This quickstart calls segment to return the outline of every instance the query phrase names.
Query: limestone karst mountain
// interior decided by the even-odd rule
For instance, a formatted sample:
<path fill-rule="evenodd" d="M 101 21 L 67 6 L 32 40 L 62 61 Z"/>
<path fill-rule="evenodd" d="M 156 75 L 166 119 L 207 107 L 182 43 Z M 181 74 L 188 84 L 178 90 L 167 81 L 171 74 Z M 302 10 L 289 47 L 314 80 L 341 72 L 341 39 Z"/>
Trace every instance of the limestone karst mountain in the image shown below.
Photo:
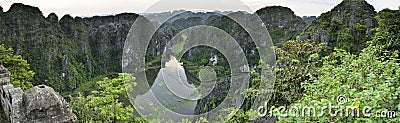
<path fill-rule="evenodd" d="M 365 42 L 371 39 L 372 29 L 377 26 L 377 20 L 375 19 L 376 13 L 374 7 L 368 3 L 364 0 L 343 0 L 340 4 L 334 7 L 331 11 L 321 14 L 301 35 L 301 40 L 306 40 L 308 39 L 315 42 L 327 42 L 329 47 L 327 50 L 331 51 L 335 47 L 339 48 L 344 49 L 351 52 L 358 52 L 365 47 Z"/>
<path fill-rule="evenodd" d="M 264 24 L 267 28 L 275 45 L 280 46 L 285 42 L 289 40 L 294 40 L 298 34 L 299 34 L 306 28 L 307 24 L 302 18 L 295 15 L 293 11 L 289 8 L 280 6 L 273 6 L 269 7 L 266 7 L 261 9 L 256 12 L 260 17 L 263 20 Z"/>
<path fill-rule="evenodd" d="M 70 92 L 80 87 L 82 83 L 89 81 L 98 76 L 112 73 L 121 72 L 121 59 L 124 42 L 132 24 L 139 15 L 132 13 L 125 13 L 107 16 L 81 17 L 73 17 L 69 15 L 65 15 L 59 18 L 56 14 L 52 13 L 45 17 L 39 8 L 17 3 L 12 5 L 10 9 L 4 12 L 0 6 L 0 44 L 13 48 L 16 55 L 20 55 L 26 59 L 36 73 L 33 81 L 34 85 L 47 84 L 59 93 Z M 268 30 L 275 45 L 279 47 L 286 41 L 298 39 L 316 42 L 327 42 L 326 53 L 330 53 L 334 47 L 341 48 L 355 54 L 365 47 L 365 43 L 370 40 L 373 33 L 373 28 L 377 27 L 376 13 L 373 7 L 364 0 L 343 0 L 340 4 L 334 7 L 331 11 L 324 13 L 318 17 L 298 17 L 290 8 L 278 6 L 265 7 L 256 12 L 262 20 L 263 24 Z M 251 67 L 259 63 L 258 54 L 250 36 L 239 24 L 222 14 L 201 12 L 177 11 L 183 13 L 171 18 L 163 24 L 153 20 L 154 25 L 160 26 L 151 41 L 146 56 L 149 80 L 153 82 L 157 80 L 157 74 L 161 68 L 159 63 L 160 57 L 169 41 L 180 32 L 190 27 L 201 25 L 213 26 L 224 31 L 237 40 L 244 52 Z M 195 79 L 200 66 L 215 65 L 218 80 L 216 89 L 207 97 L 199 101 L 194 109 L 194 113 L 200 113 L 212 110 L 213 105 L 218 105 L 224 98 L 230 81 L 229 74 L 229 66 L 226 59 L 221 53 L 209 47 L 198 47 L 190 50 L 184 55 L 182 61 L 190 84 Z M 164 18 L 172 13 L 167 13 L 148 15 L 157 18 Z M 251 14 L 242 12 L 230 12 L 225 14 Z M 184 35 L 179 35 L 184 39 Z"/>
<path fill-rule="evenodd" d="M 88 80 L 96 76 L 114 72 L 121 72 L 121 62 L 123 43 L 132 23 L 138 15 L 125 13 L 112 16 L 97 16 L 89 18 L 72 17 L 68 15 L 63 16 L 60 20 L 54 13 L 49 14 L 47 18 L 43 16 L 41 11 L 36 7 L 16 3 L 12 5 L 8 11 L 0 15 L 0 43 L 13 48 L 16 55 L 20 55 L 27 60 L 31 67 L 36 72 L 33 85 L 44 84 L 52 86 L 57 92 L 70 91 L 78 87 L 80 83 Z"/>

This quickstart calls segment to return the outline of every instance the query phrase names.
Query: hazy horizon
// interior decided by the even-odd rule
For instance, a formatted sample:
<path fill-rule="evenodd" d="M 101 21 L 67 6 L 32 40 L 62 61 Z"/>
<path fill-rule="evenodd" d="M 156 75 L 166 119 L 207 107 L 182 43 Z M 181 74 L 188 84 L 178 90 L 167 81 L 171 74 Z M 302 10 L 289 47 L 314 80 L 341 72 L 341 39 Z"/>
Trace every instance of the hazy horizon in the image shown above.
<path fill-rule="evenodd" d="M 13 3 L 20 3 L 37 7 L 41 10 L 44 16 L 46 16 L 51 13 L 56 13 L 59 17 L 68 14 L 72 16 L 89 17 L 99 15 L 111 15 L 128 12 L 131 13 L 155 13 L 172 11 L 177 10 L 185 10 L 202 9 L 212 11 L 216 10 L 219 11 L 246 11 L 250 13 L 267 6 L 282 6 L 290 8 L 299 16 L 318 16 L 323 13 L 331 10 L 335 5 L 339 4 L 342 0 L 240 0 L 198 0 L 192 0 L 189 1 L 185 0 L 116 0 L 110 3 L 105 0 L 63 0 L 54 1 L 50 0 L 43 0 L 39 1 L 31 0 L 0 0 L 0 6 L 3 7 L 3 11 L 8 11 L 10 7 Z M 383 2 L 380 0 L 365 0 L 369 3 L 374 6 L 375 10 L 379 11 L 385 8 L 393 9 L 397 10 L 400 5 L 400 0 L 386 0 Z M 160 3 L 154 6 L 158 2 Z"/>

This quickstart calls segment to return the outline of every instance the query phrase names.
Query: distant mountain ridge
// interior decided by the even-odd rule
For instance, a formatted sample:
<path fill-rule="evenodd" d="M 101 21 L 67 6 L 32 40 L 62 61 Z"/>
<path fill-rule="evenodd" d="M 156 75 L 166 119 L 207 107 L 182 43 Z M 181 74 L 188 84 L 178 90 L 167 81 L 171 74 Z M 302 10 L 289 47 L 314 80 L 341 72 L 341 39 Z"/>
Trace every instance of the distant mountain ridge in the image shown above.
<path fill-rule="evenodd" d="M 132 24 L 139 15 L 132 13 L 125 13 L 109 16 L 96 16 L 87 18 L 73 17 L 69 15 L 64 15 L 60 20 L 56 14 L 52 13 L 45 17 L 37 7 L 17 3 L 12 5 L 10 9 L 4 13 L 0 6 L 0 43 L 13 48 L 16 55 L 22 55 L 31 65 L 31 67 L 36 73 L 33 84 L 45 84 L 50 86 L 59 92 L 70 91 L 78 87 L 81 83 L 89 80 L 97 76 L 115 72 L 121 72 L 121 59 L 124 42 Z M 347 41 L 347 39 L 358 38 L 368 39 L 372 28 L 376 27 L 375 12 L 373 7 L 363 0 L 345 0 L 329 12 L 323 14 L 315 20 L 298 17 L 290 8 L 278 6 L 265 7 L 256 12 L 260 17 L 269 32 L 276 46 L 280 46 L 283 42 L 301 37 L 302 40 L 309 40 L 317 42 L 328 42 L 328 46 L 351 46 L 346 49 L 355 49 L 356 52 L 362 47 L 365 42 L 354 42 L 357 40 L 351 40 Z M 235 33 L 227 30 L 236 30 L 240 27 L 232 26 L 228 26 L 231 22 L 227 23 L 228 19 L 212 13 L 197 14 L 192 12 L 185 12 L 178 17 L 172 19 L 159 31 L 159 35 L 172 36 L 185 27 L 200 24 L 207 24 L 222 28 L 233 34 Z M 159 42 L 164 42 L 165 39 L 154 37 L 160 44 L 154 44 L 150 47 L 158 48 L 149 54 L 157 56 L 163 45 Z M 236 36 L 248 42 L 248 38 L 244 32 L 236 35 Z M 245 52 L 250 53 L 254 49 L 244 48 Z M 252 47 L 248 43 L 243 42 L 244 47 Z M 171 26 L 178 27 L 177 29 L 169 29 Z"/>
<path fill-rule="evenodd" d="M 106 74 L 112 72 L 121 72 L 121 65 L 122 48 L 124 44 L 125 38 L 131 26 L 138 15 L 134 14 L 125 13 L 112 16 L 105 16 L 101 17 L 97 16 L 90 18 L 73 17 L 66 15 L 59 20 L 56 14 L 52 13 L 46 19 L 42 14 L 39 8 L 18 3 L 11 5 L 11 9 L 0 15 L 0 35 L 1 33 L 0 43 L 13 48 L 16 55 L 21 55 L 31 64 L 31 68 L 36 72 L 34 79 L 33 84 L 44 84 L 52 86 L 57 92 L 69 91 L 79 86 L 79 84 L 96 76 Z"/>

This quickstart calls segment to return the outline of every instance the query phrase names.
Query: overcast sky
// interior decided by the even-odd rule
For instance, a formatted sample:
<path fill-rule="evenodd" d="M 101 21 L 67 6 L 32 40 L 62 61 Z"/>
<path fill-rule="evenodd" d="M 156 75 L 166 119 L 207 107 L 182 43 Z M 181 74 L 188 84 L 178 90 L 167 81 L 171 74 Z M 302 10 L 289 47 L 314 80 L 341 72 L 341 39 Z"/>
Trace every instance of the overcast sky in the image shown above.
<path fill-rule="evenodd" d="M 263 7 L 275 5 L 285 6 L 291 8 L 298 16 L 309 15 L 319 15 L 324 12 L 331 10 L 335 5 L 339 4 L 342 0 L 240 0 L 181 0 L 110 0 L 0 0 L 0 7 L 1 5 L 6 12 L 13 3 L 21 3 L 34 6 L 39 7 L 45 16 L 52 12 L 56 13 L 59 17 L 68 14 L 75 16 L 85 16 L 104 15 L 115 14 L 125 12 L 143 13 L 144 12 L 155 12 L 178 9 L 196 9 L 216 10 L 214 9 L 223 10 L 243 10 L 253 12 Z M 367 0 L 367 2 L 371 4 L 379 11 L 385 8 L 396 9 L 400 6 L 400 0 Z M 212 2 L 211 5 L 207 3 Z"/>

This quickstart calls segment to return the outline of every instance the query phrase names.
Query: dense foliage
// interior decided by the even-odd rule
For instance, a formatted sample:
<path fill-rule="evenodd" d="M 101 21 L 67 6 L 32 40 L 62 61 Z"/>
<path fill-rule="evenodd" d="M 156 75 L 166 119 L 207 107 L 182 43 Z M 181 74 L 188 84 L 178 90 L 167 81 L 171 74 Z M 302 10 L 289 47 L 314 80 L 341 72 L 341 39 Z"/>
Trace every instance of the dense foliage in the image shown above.
<path fill-rule="evenodd" d="M 378 13 L 379 25 L 373 37 L 373 40 L 369 42 L 369 46 L 363 50 L 359 55 L 355 55 L 340 49 L 336 49 L 331 55 L 324 57 L 321 61 L 324 65 L 318 69 L 317 76 L 313 76 L 310 81 L 303 81 L 302 86 L 306 92 L 302 99 L 298 102 L 291 104 L 291 106 L 296 107 L 314 106 L 318 116 L 307 115 L 298 117 L 284 116 L 280 118 L 280 122 L 307 121 L 332 122 L 399 122 L 400 120 L 396 113 L 400 112 L 400 64 L 398 44 L 399 40 L 398 25 L 399 16 L 392 16 L 400 13 L 398 10 L 384 10 Z M 336 115 L 332 116 L 331 110 L 326 110 L 320 109 L 324 106 L 328 106 L 332 105 L 344 108 L 344 111 L 348 107 L 359 109 L 359 115 L 352 115 L 346 112 L 341 115 Z M 346 102 L 338 101 L 338 96 L 342 96 L 346 97 Z M 276 115 L 290 114 L 288 110 L 279 113 L 275 110 Z M 363 112 L 364 108 L 369 108 L 368 112 Z M 333 112 L 341 111 L 338 109 L 334 109 Z M 297 113 L 297 116 L 302 115 Z M 325 113 L 322 115 L 318 114 Z"/>
<path fill-rule="evenodd" d="M 373 29 L 374 34 L 368 35 L 373 40 L 368 42 L 369 38 L 362 38 L 344 33 L 350 39 L 343 39 L 344 42 L 366 42 L 367 47 L 358 53 L 353 53 L 347 48 L 340 46 L 326 56 L 321 58 L 319 52 L 324 44 L 314 44 L 307 42 L 303 42 L 289 41 L 283 44 L 283 48 L 275 48 L 278 58 L 274 98 L 268 103 L 273 105 L 268 107 L 270 116 L 277 116 L 280 122 L 400 122 L 400 120 L 397 113 L 400 111 L 400 79 L 399 38 L 399 15 L 400 11 L 386 9 L 378 13 L 379 26 Z M 250 122 L 247 117 L 253 115 L 248 111 L 240 110 L 229 122 Z M 365 26 L 356 24 L 355 30 L 364 30 Z M 271 106 L 281 106 L 285 106 L 285 109 Z M 329 110 L 329 106 L 337 107 Z M 309 48 L 301 48 L 305 46 Z"/>
<path fill-rule="evenodd" d="M 376 33 L 373 39 L 370 43 L 373 45 L 377 45 L 382 46 L 383 50 L 386 50 L 392 52 L 396 50 L 400 49 L 400 20 L 399 15 L 400 17 L 400 11 L 398 10 L 394 10 L 384 9 L 378 13 L 378 16 L 376 17 L 379 21 L 379 27 L 375 29 Z"/>
<path fill-rule="evenodd" d="M 76 97 L 71 97 L 72 99 L 70 102 L 71 107 L 78 118 L 79 122 L 132 122 L 143 121 L 139 118 L 135 118 L 133 115 L 133 108 L 131 105 L 127 96 L 125 82 L 134 82 L 135 78 L 128 74 L 120 74 L 117 78 L 110 79 L 106 77 L 102 81 L 98 81 L 99 90 L 91 92 L 91 95 L 84 95 L 80 94 Z"/>
<path fill-rule="evenodd" d="M 356 121 L 369 122 L 373 121 L 384 122 L 399 122 L 400 118 L 391 118 L 394 116 L 384 117 L 376 116 L 375 112 L 382 112 L 399 111 L 400 101 L 399 95 L 400 89 L 399 83 L 400 79 L 400 66 L 398 56 L 398 51 L 394 52 L 391 56 L 377 56 L 373 54 L 377 47 L 367 47 L 359 56 L 353 55 L 339 49 L 331 55 L 326 57 L 322 60 L 324 65 L 318 70 L 319 75 L 310 81 L 306 81 L 302 83 L 302 87 L 305 88 L 305 94 L 301 101 L 290 105 L 296 107 L 315 106 L 316 112 L 318 114 L 324 113 L 325 115 L 281 118 L 281 122 L 296 121 L 317 121 L 321 122 Z M 330 105 L 335 105 L 344 108 L 349 106 L 353 106 L 360 108 L 360 112 L 367 106 L 371 107 L 368 113 L 372 113 L 371 117 L 366 114 L 359 113 L 361 117 L 345 115 L 330 116 L 330 110 L 320 109 L 324 106 L 328 106 Z M 347 102 L 343 103 L 337 102 L 337 97 L 344 94 L 347 98 Z M 332 111 L 338 112 L 339 108 Z M 290 113 L 287 111 L 282 113 Z"/>
<path fill-rule="evenodd" d="M 44 84 L 54 88 L 58 92 L 62 93 L 66 92 L 70 92 L 77 88 L 83 83 L 88 81 L 97 76 L 115 72 L 121 72 L 121 62 L 123 43 L 128 32 L 138 14 L 118 14 L 114 16 L 95 17 L 89 18 L 72 17 L 67 14 L 60 19 L 53 13 L 45 17 L 39 8 L 19 3 L 14 3 L 9 10 L 0 14 L 0 43 L 15 50 L 14 55 L 20 55 L 31 64 L 31 68 L 35 73 L 32 83 L 35 85 Z"/>
<path fill-rule="evenodd" d="M 13 55 L 13 49 L 11 48 L 7 48 L 3 45 L 0 45 L 0 65 L 2 65 L 8 69 L 11 73 L 11 74 L 10 80 L 14 87 L 20 87 L 22 90 L 26 90 L 32 87 L 32 83 L 30 82 L 32 79 L 35 73 L 31 70 L 30 71 L 30 67 L 26 60 L 22 59 L 23 58 L 19 55 Z"/>
<path fill-rule="evenodd" d="M 318 53 L 324 48 L 325 43 L 318 44 L 307 41 L 303 42 L 297 41 L 288 41 L 284 43 L 282 48 L 275 47 L 275 51 L 277 55 L 277 64 L 275 72 L 276 72 L 276 80 L 274 86 L 274 94 L 272 100 L 269 101 L 269 104 L 277 106 L 281 105 L 286 106 L 300 99 L 303 95 L 303 88 L 300 86 L 303 81 L 309 80 L 311 76 L 315 75 L 317 70 L 320 57 Z"/>
<path fill-rule="evenodd" d="M 371 30 L 377 26 L 377 20 L 375 19 L 376 13 L 373 6 L 369 4 L 364 0 L 343 0 L 340 4 L 334 7 L 331 11 L 321 14 L 301 35 L 303 39 L 309 39 L 315 42 L 327 42 L 329 47 L 325 49 L 324 55 L 326 55 L 333 51 L 334 47 L 348 51 L 352 53 L 357 53 L 362 50 L 365 46 L 366 42 L 371 39 Z"/>

